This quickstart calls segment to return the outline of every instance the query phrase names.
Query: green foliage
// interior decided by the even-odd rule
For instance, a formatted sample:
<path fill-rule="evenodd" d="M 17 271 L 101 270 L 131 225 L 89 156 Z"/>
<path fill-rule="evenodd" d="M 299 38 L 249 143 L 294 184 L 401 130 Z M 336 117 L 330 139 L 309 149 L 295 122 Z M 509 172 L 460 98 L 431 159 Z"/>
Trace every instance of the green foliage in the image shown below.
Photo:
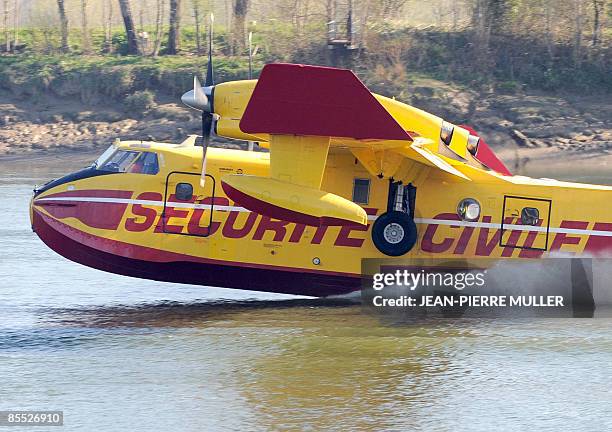
<path fill-rule="evenodd" d="M 126 112 L 134 114 L 141 115 L 152 109 L 156 106 L 154 93 L 148 90 L 142 91 L 137 91 L 132 94 L 128 95 L 124 100 L 124 107 Z"/>
<path fill-rule="evenodd" d="M 424 73 L 441 80 L 459 82 L 474 88 L 488 88 L 492 86 L 503 92 L 515 92 L 525 87 L 553 91 L 588 92 L 612 92 L 612 48 L 585 49 L 576 60 L 573 45 L 556 43 L 551 54 L 545 40 L 535 36 L 508 34 L 492 36 L 488 49 L 480 51 L 475 49 L 473 32 L 469 30 L 453 31 L 428 30 L 428 31 L 405 28 L 380 33 L 376 42 L 376 52 L 369 52 L 366 61 L 366 67 L 371 70 L 382 63 L 387 69 L 401 63 L 409 74 Z M 398 51 L 395 57 L 389 54 Z M 398 47 L 398 40 L 403 43 Z"/>
<path fill-rule="evenodd" d="M 192 87 L 193 76 L 198 75 L 202 80 L 206 69 L 206 57 L 166 56 L 156 58 L 135 56 L 90 56 L 68 55 L 23 55 L 0 56 L 0 87 L 29 97 L 38 93 L 45 92 L 62 97 L 76 97 L 85 102 L 92 102 L 100 98 L 112 101 L 121 101 L 127 96 L 138 91 L 148 90 L 154 93 L 178 99 L 181 94 Z M 248 78 L 248 62 L 246 58 L 238 57 L 218 57 L 215 62 L 215 82 Z M 257 72 L 263 65 L 257 61 L 254 66 Z"/>
<path fill-rule="evenodd" d="M 395 25 L 373 26 L 368 30 L 367 49 L 356 54 L 351 66 L 374 91 L 409 99 L 407 88 L 410 78 L 418 74 L 463 84 L 472 88 L 492 88 L 503 93 L 516 93 L 525 88 L 541 89 L 549 91 L 612 92 L 612 49 L 608 47 L 584 47 L 577 59 L 571 42 L 556 41 L 551 50 L 544 39 L 536 35 L 508 33 L 491 35 L 487 50 L 476 51 L 474 41 L 474 32 L 469 29 L 417 29 Z M 178 99 L 183 92 L 191 88 L 193 74 L 203 78 L 207 61 L 207 28 L 201 28 L 203 52 L 196 56 L 195 27 L 183 25 L 182 42 L 182 55 L 153 57 L 124 55 L 128 48 L 123 27 L 112 28 L 111 54 L 104 53 L 104 34 L 99 28 L 92 31 L 92 56 L 79 55 L 80 33 L 74 30 L 70 36 L 71 55 L 56 53 L 59 39 L 55 28 L 21 29 L 19 38 L 26 48 L 20 54 L 0 56 L 0 87 L 28 97 L 45 93 L 66 97 L 75 97 L 88 102 L 104 99 L 120 102 L 135 92 L 150 91 L 156 95 Z M 290 22 L 271 20 L 256 24 L 253 45 L 259 49 L 254 62 L 255 78 L 264 63 L 280 61 L 328 65 L 330 57 L 325 40 L 324 23 L 317 21 L 307 22 L 299 32 Z M 248 78 L 248 60 L 245 54 L 230 56 L 229 35 L 225 28 L 215 28 L 214 50 L 216 82 Z M 151 26 L 145 26 L 153 45 L 155 28 Z M 160 54 L 164 53 L 167 31 L 164 27 Z"/>

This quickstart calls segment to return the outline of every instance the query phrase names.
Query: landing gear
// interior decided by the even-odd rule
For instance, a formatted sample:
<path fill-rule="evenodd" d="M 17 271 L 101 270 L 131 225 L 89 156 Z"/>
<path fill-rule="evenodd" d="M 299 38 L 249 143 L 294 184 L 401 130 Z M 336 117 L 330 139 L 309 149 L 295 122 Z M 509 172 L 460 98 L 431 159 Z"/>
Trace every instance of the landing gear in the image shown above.
<path fill-rule="evenodd" d="M 372 228 L 372 238 L 377 249 L 386 255 L 391 256 L 400 256 L 410 251 L 415 245 L 417 238 L 417 230 L 416 225 L 413 219 L 414 209 L 414 203 L 416 195 L 416 188 L 410 184 L 406 186 L 401 185 L 400 183 L 391 181 L 389 188 L 389 194 L 387 211 L 377 218 Z"/>
<path fill-rule="evenodd" d="M 417 230 L 416 225 L 412 219 L 405 213 L 398 211 L 391 211 L 383 214 L 377 218 L 372 228 L 372 235 L 373 241 L 378 250 L 389 256 L 400 256 L 410 251 L 416 242 L 417 238 Z"/>

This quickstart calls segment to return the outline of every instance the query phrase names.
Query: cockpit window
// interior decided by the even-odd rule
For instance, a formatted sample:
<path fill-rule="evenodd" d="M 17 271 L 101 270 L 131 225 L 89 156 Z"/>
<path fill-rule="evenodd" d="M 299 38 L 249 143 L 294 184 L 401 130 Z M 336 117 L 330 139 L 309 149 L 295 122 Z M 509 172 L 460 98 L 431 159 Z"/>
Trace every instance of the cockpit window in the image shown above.
<path fill-rule="evenodd" d="M 156 153 L 125 150 L 117 150 L 99 166 L 97 168 L 98 170 L 111 172 L 124 173 L 157 174 L 159 171 L 159 167 Z"/>
<path fill-rule="evenodd" d="M 117 150 L 109 159 L 97 168 L 102 171 L 117 172 L 126 172 L 128 169 L 140 154 L 140 152 L 135 151 L 131 151 Z"/>
<path fill-rule="evenodd" d="M 126 172 L 148 174 L 152 175 L 159 173 L 159 167 L 156 153 L 146 152 L 142 152 L 140 155 L 129 168 Z"/>
<path fill-rule="evenodd" d="M 93 162 L 92 166 L 93 168 L 97 168 L 103 165 L 113 154 L 117 149 L 115 145 L 111 145 L 100 155 L 97 160 Z"/>

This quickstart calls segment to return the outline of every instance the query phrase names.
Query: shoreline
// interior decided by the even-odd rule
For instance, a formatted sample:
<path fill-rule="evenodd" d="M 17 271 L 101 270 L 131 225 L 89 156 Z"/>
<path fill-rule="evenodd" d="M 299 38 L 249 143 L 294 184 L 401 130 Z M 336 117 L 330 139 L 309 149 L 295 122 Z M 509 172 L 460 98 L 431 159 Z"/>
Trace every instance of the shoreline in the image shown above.
<path fill-rule="evenodd" d="M 409 94 L 405 101 L 413 106 L 438 115 L 456 124 L 471 125 L 507 166 L 512 173 L 534 177 L 612 184 L 612 106 L 605 95 L 594 96 L 564 95 L 532 91 L 508 94 L 475 91 L 450 83 L 429 78 L 415 77 L 406 89 Z M 74 97 L 64 97 L 51 93 L 44 93 L 37 101 L 0 88 L 0 169 L 20 167 L 40 169 L 47 165 L 59 168 L 77 167 L 95 160 L 115 139 L 128 140 L 142 140 L 180 143 L 190 134 L 199 134 L 201 126 L 199 118 L 194 112 L 167 95 L 156 94 L 153 106 L 148 109 L 126 109 L 124 98 L 102 99 L 93 104 Z M 245 150 L 246 144 L 215 136 L 212 146 Z"/>
<path fill-rule="evenodd" d="M 538 178 L 549 178 L 566 181 L 572 181 L 586 183 L 612 184 L 612 153 L 604 149 L 597 151 L 592 150 L 583 152 L 565 150 L 553 147 L 537 148 L 498 148 L 493 149 L 514 175 L 523 175 Z M 0 155 L 0 171 L 14 171 L 21 168 L 34 169 L 38 171 L 45 167 L 55 170 L 64 166 L 68 170 L 94 161 L 104 150 L 105 146 L 97 148 L 75 148 L 59 147 L 19 154 L 8 154 Z M 213 142 L 212 147 L 229 148 L 225 143 Z"/>

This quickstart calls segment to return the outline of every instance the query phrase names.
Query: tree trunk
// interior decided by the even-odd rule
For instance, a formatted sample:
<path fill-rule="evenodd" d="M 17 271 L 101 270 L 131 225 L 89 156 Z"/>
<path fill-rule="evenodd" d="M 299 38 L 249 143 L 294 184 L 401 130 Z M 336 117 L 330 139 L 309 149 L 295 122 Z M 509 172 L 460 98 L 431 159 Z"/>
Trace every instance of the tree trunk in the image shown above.
<path fill-rule="evenodd" d="M 17 48 L 18 43 L 19 45 L 19 11 L 20 13 L 19 6 L 19 0 L 15 0 L 14 3 L 14 28 L 13 47 L 13 51 L 14 53 Z"/>
<path fill-rule="evenodd" d="M 226 20 L 225 24 L 228 31 L 231 27 L 232 23 L 232 0 L 225 0 L 224 4 L 225 6 L 225 10 Z M 231 32 L 228 32 L 230 41 L 230 46 L 231 44 Z"/>
<path fill-rule="evenodd" d="M 155 37 L 153 50 L 151 55 L 155 57 L 158 56 L 161 45 L 163 19 L 165 7 L 165 0 L 157 0 L 157 11 L 156 18 Z"/>
<path fill-rule="evenodd" d="M 477 55 L 488 49 L 487 25 L 487 5 L 485 0 L 476 0 L 472 16 L 472 24 L 475 34 L 475 47 Z"/>
<path fill-rule="evenodd" d="M 167 53 L 172 55 L 177 54 L 180 48 L 180 12 L 181 0 L 170 0 L 169 30 L 168 41 Z"/>
<path fill-rule="evenodd" d="M 552 63 L 554 56 L 553 45 L 552 22 L 552 6 L 551 4 L 553 0 L 546 0 L 545 5 L 545 22 L 546 44 L 550 62 Z"/>
<path fill-rule="evenodd" d="M 91 54 L 91 44 L 88 26 L 87 15 L 87 0 L 81 0 L 81 11 L 82 33 L 82 50 L 84 54 Z"/>
<path fill-rule="evenodd" d="M 134 23 L 130 7 L 129 0 L 119 0 L 119 3 L 124 24 L 128 43 L 128 54 L 132 54 L 136 55 L 139 54 L 137 40 Z"/>
<path fill-rule="evenodd" d="M 453 32 L 458 30 L 458 25 L 460 8 L 458 2 L 458 0 L 452 0 L 451 10 L 452 12 L 452 28 Z"/>
<path fill-rule="evenodd" d="M 368 27 L 367 26 L 371 0 L 365 0 L 362 12 L 362 16 L 360 22 L 359 38 L 358 42 L 359 50 L 358 52 L 360 58 L 366 45 Z"/>
<path fill-rule="evenodd" d="M 138 13 L 139 17 L 139 30 L 140 32 L 144 32 L 144 28 L 145 24 L 144 23 L 145 19 L 144 18 L 145 10 L 149 9 L 148 8 L 148 5 L 146 0 L 141 0 L 137 3 L 139 4 L 139 9 Z"/>
<path fill-rule="evenodd" d="M 597 46 L 600 44 L 602 31 L 601 21 L 601 17 L 604 6 L 604 0 L 593 0 L 593 9 L 594 14 L 593 19 L 593 26 L 592 45 Z"/>
<path fill-rule="evenodd" d="M 246 38 L 246 30 L 245 26 L 247 13 L 249 4 L 249 0 L 234 0 L 233 35 L 233 48 L 235 54 L 240 54 L 244 52 L 246 46 L 245 42 Z"/>
<path fill-rule="evenodd" d="M 104 36 L 104 43 L 103 52 L 108 53 L 112 53 L 112 28 L 113 6 L 112 8 L 113 0 L 104 0 L 103 7 L 103 14 Z"/>
<path fill-rule="evenodd" d="M 149 33 L 145 29 L 145 14 L 149 9 L 148 0 L 139 0 L 139 31 L 137 35 L 139 44 L 139 52 L 143 55 L 148 55 L 150 52 L 150 42 Z"/>
<path fill-rule="evenodd" d="M 68 37 L 69 33 L 68 24 L 68 19 L 66 14 L 64 0 L 57 0 L 59 15 L 60 19 L 61 41 L 61 46 L 60 50 L 65 53 L 69 52 Z"/>
<path fill-rule="evenodd" d="M 574 32 L 574 61 L 576 65 L 580 65 L 582 58 L 582 50 L 583 28 L 583 17 L 582 0 L 574 0 L 575 27 Z"/>
<path fill-rule="evenodd" d="M 196 50 L 198 55 L 202 55 L 201 31 L 200 23 L 201 15 L 201 11 L 200 9 L 201 5 L 199 0 L 192 0 L 192 4 L 195 23 Z"/>
<path fill-rule="evenodd" d="M 10 32 L 9 25 L 9 0 L 4 0 L 4 21 L 3 19 L 4 26 L 5 48 L 5 52 L 10 52 L 11 48 Z"/>

